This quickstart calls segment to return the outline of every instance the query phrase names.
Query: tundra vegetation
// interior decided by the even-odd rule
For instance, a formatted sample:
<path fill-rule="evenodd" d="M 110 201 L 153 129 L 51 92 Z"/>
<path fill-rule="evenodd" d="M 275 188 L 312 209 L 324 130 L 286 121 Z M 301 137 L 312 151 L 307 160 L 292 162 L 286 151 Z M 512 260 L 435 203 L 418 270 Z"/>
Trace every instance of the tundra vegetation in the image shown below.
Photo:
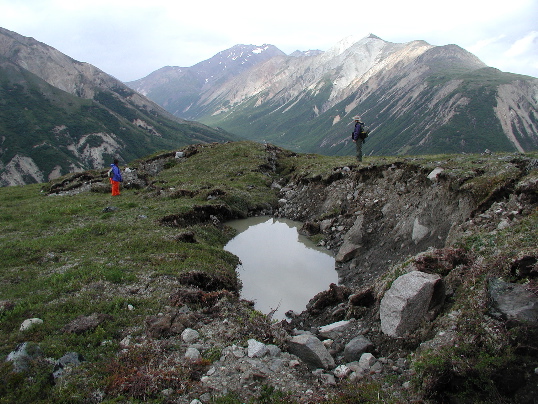
<path fill-rule="evenodd" d="M 333 157 L 294 153 L 274 147 L 250 142 L 187 146 L 181 159 L 175 158 L 175 152 L 161 152 L 129 164 L 120 197 L 111 198 L 105 171 L 96 170 L 67 175 L 50 183 L 0 188 L 0 281 L 0 403 L 189 402 L 205 392 L 200 378 L 228 345 L 245 346 L 247 340 L 254 339 L 286 349 L 286 336 L 271 318 L 254 310 L 252 303 L 239 299 L 240 285 L 236 272 L 239 259 L 222 248 L 235 232 L 224 224 L 226 220 L 276 212 L 279 202 L 279 190 L 289 183 L 329 183 L 346 170 L 368 170 L 402 163 L 426 173 L 441 165 L 456 191 L 472 194 L 477 207 L 520 180 L 537 186 L 537 155 L 446 155 L 411 157 L 370 157 L 358 165 L 353 157 Z M 511 226 L 493 231 L 470 227 L 451 243 L 442 261 L 427 255 L 421 258 L 402 256 L 379 280 L 376 287 L 383 292 L 412 261 L 444 276 L 453 276 L 452 293 L 438 317 L 426 324 L 406 341 L 385 339 L 384 348 L 389 355 L 391 347 L 407 347 L 414 375 L 405 392 L 396 392 L 389 387 L 395 375 L 325 386 L 312 403 L 441 402 L 449 398 L 455 402 L 512 402 L 515 393 L 509 380 L 536 382 L 537 354 L 537 330 L 520 324 L 513 325 L 487 318 L 487 280 L 493 276 L 522 284 L 537 293 L 536 266 L 522 274 L 513 265 L 521 254 L 536 259 L 538 213 L 535 187 L 527 213 Z M 189 307 L 187 323 L 226 321 L 228 330 L 212 337 L 213 345 L 196 361 L 184 361 L 180 337 L 173 334 L 157 334 L 149 326 L 168 314 L 170 307 Z M 293 393 L 264 384 L 254 397 L 238 390 L 210 398 L 215 403 L 259 402 L 264 403 L 296 402 Z M 459 313 L 455 321 L 456 343 L 437 349 L 413 349 L 431 337 L 451 313 Z M 13 362 L 4 360 L 19 344 L 26 342 L 43 353 L 17 372 Z M 55 361 L 70 351 L 78 353 L 84 360 L 60 377 L 52 378 Z M 524 173 L 502 168 L 502 161 L 527 161 Z M 21 331 L 22 322 L 37 317 L 43 322 Z M 452 259 L 462 264 L 454 268 L 442 265 Z M 342 212 L 326 212 L 317 219 L 337 216 Z M 368 316 L 376 322 L 375 315 L 357 311 L 352 314 Z M 323 241 L 323 235 L 315 234 L 316 241 Z"/>

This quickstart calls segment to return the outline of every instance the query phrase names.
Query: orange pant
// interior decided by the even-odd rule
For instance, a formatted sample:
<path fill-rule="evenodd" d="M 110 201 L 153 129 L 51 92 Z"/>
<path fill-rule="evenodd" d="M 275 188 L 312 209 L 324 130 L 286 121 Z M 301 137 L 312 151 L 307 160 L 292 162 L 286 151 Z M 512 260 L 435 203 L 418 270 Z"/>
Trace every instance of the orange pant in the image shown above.
<path fill-rule="evenodd" d="M 120 195 L 119 186 L 120 186 L 120 182 L 110 179 L 110 182 L 112 186 L 112 196 L 115 196 Z"/>

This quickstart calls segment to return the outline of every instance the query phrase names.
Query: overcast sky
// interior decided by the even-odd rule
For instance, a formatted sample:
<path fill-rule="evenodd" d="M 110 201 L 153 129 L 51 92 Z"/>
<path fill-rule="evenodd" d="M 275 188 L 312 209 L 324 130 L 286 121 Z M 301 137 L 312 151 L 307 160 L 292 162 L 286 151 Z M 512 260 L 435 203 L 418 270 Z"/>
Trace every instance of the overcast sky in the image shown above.
<path fill-rule="evenodd" d="M 189 67 L 237 44 L 272 44 L 288 54 L 296 50 L 320 49 L 325 51 L 347 36 L 364 37 L 371 33 L 389 42 L 400 43 L 423 39 L 433 45 L 457 44 L 478 56 L 486 64 L 506 71 L 538 77 L 538 0 L 455 0 L 443 2 L 428 0 L 380 0 L 369 1 L 345 0 L 316 2 L 301 0 L 273 0 L 265 2 L 254 2 L 247 0 L 216 1 L 212 0 L 97 0 L 85 1 L 63 0 L 0 0 L 0 26 L 45 43 L 77 60 L 90 63 L 123 81 L 139 79 L 164 66 Z"/>

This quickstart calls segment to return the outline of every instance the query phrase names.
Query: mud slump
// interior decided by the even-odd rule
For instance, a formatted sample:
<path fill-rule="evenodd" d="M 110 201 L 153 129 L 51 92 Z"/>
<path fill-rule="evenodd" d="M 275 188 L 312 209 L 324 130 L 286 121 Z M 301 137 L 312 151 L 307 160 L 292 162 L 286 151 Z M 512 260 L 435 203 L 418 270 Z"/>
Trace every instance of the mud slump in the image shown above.
<path fill-rule="evenodd" d="M 338 283 L 338 275 L 335 269 L 335 258 L 325 249 L 318 247 L 308 239 L 298 233 L 300 222 L 283 219 L 277 219 L 265 216 L 232 221 L 225 223 L 239 232 L 224 248 L 239 257 L 241 264 L 237 269 L 242 285 L 241 297 L 255 302 L 255 308 L 266 315 L 274 309 L 273 319 L 284 319 L 286 311 L 302 312 L 312 297 L 319 292 L 327 289 L 331 283 Z"/>

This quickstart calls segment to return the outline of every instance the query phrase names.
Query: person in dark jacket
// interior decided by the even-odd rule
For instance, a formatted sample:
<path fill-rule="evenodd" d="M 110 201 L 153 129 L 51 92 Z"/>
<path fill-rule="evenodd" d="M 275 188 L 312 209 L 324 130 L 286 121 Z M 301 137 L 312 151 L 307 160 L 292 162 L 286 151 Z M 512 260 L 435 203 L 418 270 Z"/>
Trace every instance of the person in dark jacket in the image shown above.
<path fill-rule="evenodd" d="M 113 164 L 111 164 L 111 168 L 112 174 L 110 178 L 110 182 L 112 186 L 112 196 L 116 196 L 120 195 L 119 186 L 120 188 L 120 182 L 122 182 L 123 181 L 121 173 L 118 165 L 119 161 L 115 158 Z"/>
<path fill-rule="evenodd" d="M 354 129 L 352 133 L 352 139 L 354 143 L 355 141 L 356 147 L 356 156 L 358 161 L 362 161 L 362 143 L 363 145 L 365 139 L 362 134 L 364 127 L 364 123 L 361 121 L 359 116 L 358 115 L 352 118 L 355 122 L 355 126 Z"/>

